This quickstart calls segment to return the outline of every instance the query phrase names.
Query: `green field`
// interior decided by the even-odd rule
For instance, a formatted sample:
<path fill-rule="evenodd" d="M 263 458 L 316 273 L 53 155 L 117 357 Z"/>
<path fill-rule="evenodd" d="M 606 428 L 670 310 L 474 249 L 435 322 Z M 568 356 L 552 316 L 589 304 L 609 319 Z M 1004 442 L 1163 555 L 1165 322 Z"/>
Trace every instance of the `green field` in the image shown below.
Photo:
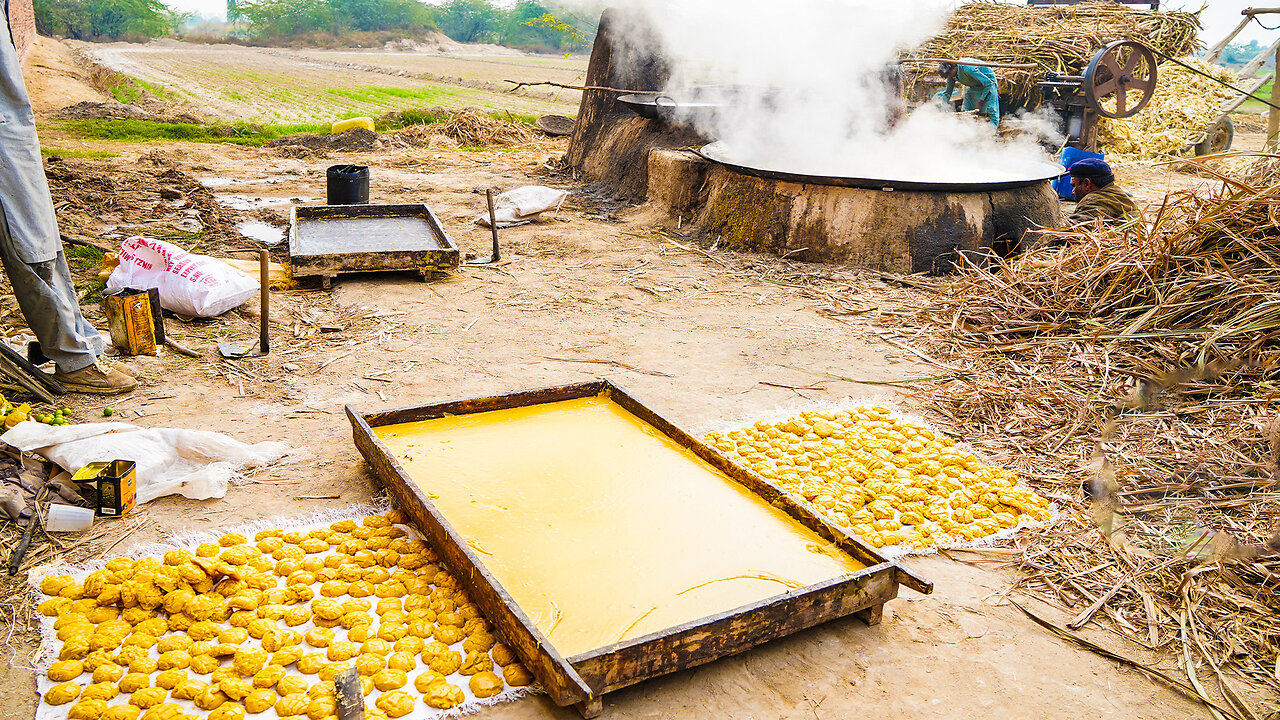
<path fill-rule="evenodd" d="M 532 117 L 545 113 L 576 114 L 580 93 L 542 85 L 511 93 L 512 82 L 580 83 L 585 71 L 585 58 L 529 55 L 463 56 L 397 52 L 305 51 L 220 45 L 112 43 L 90 47 L 89 51 L 98 61 L 135 81 L 128 86 L 137 93 L 144 89 L 175 105 L 215 119 L 276 125 L 322 124 L 357 116 L 378 116 L 392 111 L 437 106 L 450 109 L 474 107 L 491 112 L 509 112 Z"/>
<path fill-rule="evenodd" d="M 1265 104 L 1256 100 L 1251 99 L 1245 101 L 1237 110 L 1238 112 L 1255 113 L 1267 112 L 1270 108 Z M 1265 98 L 1270 99 L 1274 83 L 1269 83 L 1253 94 Z"/>

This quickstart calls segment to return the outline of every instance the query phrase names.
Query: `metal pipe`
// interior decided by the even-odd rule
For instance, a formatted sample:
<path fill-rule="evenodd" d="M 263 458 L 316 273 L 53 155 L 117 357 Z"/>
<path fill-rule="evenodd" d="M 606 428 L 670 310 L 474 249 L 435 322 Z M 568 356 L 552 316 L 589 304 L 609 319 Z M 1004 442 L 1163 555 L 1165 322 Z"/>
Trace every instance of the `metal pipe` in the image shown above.
<path fill-rule="evenodd" d="M 269 327 L 270 269 L 269 252 L 265 249 L 260 251 L 260 281 L 261 303 L 260 332 L 260 353 L 266 356 L 269 352 Z"/>

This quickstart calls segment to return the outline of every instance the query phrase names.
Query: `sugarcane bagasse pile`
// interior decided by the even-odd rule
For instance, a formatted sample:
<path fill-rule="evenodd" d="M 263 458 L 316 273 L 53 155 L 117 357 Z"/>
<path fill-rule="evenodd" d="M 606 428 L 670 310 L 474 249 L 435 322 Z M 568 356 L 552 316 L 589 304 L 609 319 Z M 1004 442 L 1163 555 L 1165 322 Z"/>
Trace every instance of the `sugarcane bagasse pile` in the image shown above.
<path fill-rule="evenodd" d="M 425 708 L 449 709 L 464 702 L 463 681 L 475 698 L 490 698 L 509 686 L 530 685 L 530 676 L 424 542 L 410 539 L 395 525 L 406 521 L 399 510 L 303 532 L 261 530 L 251 540 L 235 532 L 190 550 L 172 549 L 159 558 L 115 558 L 79 583 L 69 575 L 51 575 L 41 580 L 39 613 L 52 619 L 61 647 L 47 677 L 56 684 L 44 693 L 45 704 L 66 706 L 69 720 L 179 720 L 193 716 L 179 700 L 190 701 L 209 720 L 235 720 L 272 711 L 279 718 L 326 720 L 336 717 L 334 676 L 350 666 L 358 670 L 366 699 L 368 720 L 394 719 Z"/>
<path fill-rule="evenodd" d="M 979 540 L 1027 521 L 1046 521 L 1052 516 L 1046 499 L 1017 487 L 1017 477 L 1009 471 L 983 464 L 973 455 L 957 448 L 954 440 L 897 417 L 884 407 L 863 407 L 840 412 L 805 412 L 777 423 L 759 422 L 743 429 L 707 435 L 706 442 L 740 464 L 770 480 L 789 493 L 803 497 L 835 524 L 849 529 L 875 547 L 902 546 L 916 550 Z"/>

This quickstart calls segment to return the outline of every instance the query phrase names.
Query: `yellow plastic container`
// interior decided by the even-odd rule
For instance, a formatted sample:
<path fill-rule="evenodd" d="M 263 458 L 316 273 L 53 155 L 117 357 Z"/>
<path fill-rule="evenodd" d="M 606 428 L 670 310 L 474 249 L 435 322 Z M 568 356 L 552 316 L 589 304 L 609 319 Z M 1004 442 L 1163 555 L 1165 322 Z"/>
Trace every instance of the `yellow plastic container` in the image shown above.
<path fill-rule="evenodd" d="M 362 127 L 370 131 L 374 131 L 374 120 L 369 117 L 357 117 L 333 123 L 331 130 L 331 134 L 338 134 L 358 127 Z"/>

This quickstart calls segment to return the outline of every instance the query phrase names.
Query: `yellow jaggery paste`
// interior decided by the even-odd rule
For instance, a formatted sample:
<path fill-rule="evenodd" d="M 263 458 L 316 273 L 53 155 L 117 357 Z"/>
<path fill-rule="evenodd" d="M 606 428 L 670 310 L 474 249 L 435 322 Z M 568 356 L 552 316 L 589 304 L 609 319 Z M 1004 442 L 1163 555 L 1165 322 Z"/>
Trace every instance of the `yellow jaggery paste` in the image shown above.
<path fill-rule="evenodd" d="M 560 652 L 569 656 L 654 632 L 859 570 L 864 566 L 607 398 L 596 397 L 374 428 L 378 437 L 482 559 L 485 565 Z"/>

